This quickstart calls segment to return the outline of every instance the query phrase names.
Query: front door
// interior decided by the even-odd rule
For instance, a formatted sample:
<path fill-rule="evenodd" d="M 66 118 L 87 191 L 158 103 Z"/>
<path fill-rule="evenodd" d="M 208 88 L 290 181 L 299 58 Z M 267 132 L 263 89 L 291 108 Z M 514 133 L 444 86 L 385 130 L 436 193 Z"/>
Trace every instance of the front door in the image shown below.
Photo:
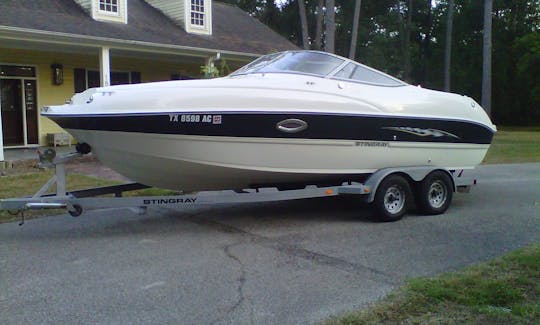
<path fill-rule="evenodd" d="M 39 140 L 38 129 L 37 90 L 36 71 L 34 67 L 27 66 L 7 65 L 0 65 L 0 104 L 3 138 L 3 146 L 21 146 L 37 144 Z"/>
<path fill-rule="evenodd" d="M 11 146 L 24 145 L 23 113 L 22 106 L 22 93 L 21 80 L 17 79 L 0 79 L 0 89 L 2 125 L 3 135 L 3 142 L 4 146 Z"/>

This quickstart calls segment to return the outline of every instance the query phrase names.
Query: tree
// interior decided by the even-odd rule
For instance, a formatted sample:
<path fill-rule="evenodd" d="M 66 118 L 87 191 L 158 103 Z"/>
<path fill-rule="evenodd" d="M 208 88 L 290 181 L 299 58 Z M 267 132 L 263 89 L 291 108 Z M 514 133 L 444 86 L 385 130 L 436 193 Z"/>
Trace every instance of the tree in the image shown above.
<path fill-rule="evenodd" d="M 324 0 L 319 0 L 318 3 L 316 11 L 316 28 L 314 38 L 314 44 L 316 49 L 321 50 L 322 50 L 322 30 L 324 14 L 324 9 L 323 11 L 324 4 Z"/>
<path fill-rule="evenodd" d="M 453 0 L 448 0 L 448 2 L 446 32 L 445 58 L 444 75 L 444 91 L 449 92 L 450 90 L 451 63 L 452 34 L 453 24 L 453 17 L 454 5 Z"/>
<path fill-rule="evenodd" d="M 301 24 L 302 40 L 303 48 L 307 50 L 308 48 L 309 50 L 309 38 L 307 18 L 306 14 L 306 10 L 304 0 L 298 0 L 298 4 L 300 20 Z"/>
<path fill-rule="evenodd" d="M 491 70 L 492 32 L 492 7 L 493 5 L 492 0 L 484 0 L 484 19 L 483 42 L 483 49 L 482 80 L 482 95 L 481 104 L 488 114 L 491 115 Z"/>
<path fill-rule="evenodd" d="M 428 0 L 425 2 L 426 8 L 425 6 L 426 14 L 424 26 L 424 34 L 422 44 L 422 70 L 420 80 L 422 84 L 427 84 L 429 79 L 429 68 L 431 56 L 432 31 L 433 25 L 433 15 L 432 0 Z"/>
<path fill-rule="evenodd" d="M 471 0 L 394 0 L 362 1 L 360 19 L 354 19 L 357 0 L 304 0 L 310 47 L 324 50 L 324 43 L 329 52 L 334 52 L 343 56 L 350 56 L 353 30 L 357 30 L 354 58 L 368 65 L 403 79 L 412 84 L 419 84 L 432 89 L 449 89 L 450 83 L 452 92 L 467 95 L 482 103 L 496 124 L 509 125 L 540 125 L 539 43 L 540 25 L 540 0 L 490 0 L 492 8 L 484 11 L 485 1 Z M 304 44 L 297 0 L 221 0 L 237 3 L 250 14 L 299 46 Z M 487 37 L 489 20 L 492 26 L 491 37 Z M 492 88 L 488 96 L 483 94 L 488 86 Z M 492 40 L 484 47 L 484 37 Z M 489 18 L 484 27 L 483 18 Z"/>
<path fill-rule="evenodd" d="M 413 7 L 413 0 L 408 0 L 407 17 L 407 23 L 405 28 L 404 43 L 404 51 L 403 55 L 404 59 L 404 79 L 411 82 L 411 54 L 410 56 L 411 48 L 411 41 L 410 43 L 412 25 Z"/>
<path fill-rule="evenodd" d="M 326 8 L 325 41 L 325 51 L 331 53 L 335 52 L 335 0 L 326 0 Z"/>
<path fill-rule="evenodd" d="M 361 0 L 356 0 L 354 13 L 351 40 L 349 54 L 349 58 L 353 60 L 355 59 L 357 42 L 358 36 L 358 30 L 360 14 Z"/>
<path fill-rule="evenodd" d="M 513 47 L 513 57 L 517 58 L 516 65 L 516 83 L 519 87 L 514 98 L 518 105 L 519 110 L 514 109 L 512 113 L 514 117 L 513 123 L 534 125 L 540 122 L 540 78 L 537 77 L 540 75 L 540 33 L 536 32 L 532 32 L 517 39 Z"/>

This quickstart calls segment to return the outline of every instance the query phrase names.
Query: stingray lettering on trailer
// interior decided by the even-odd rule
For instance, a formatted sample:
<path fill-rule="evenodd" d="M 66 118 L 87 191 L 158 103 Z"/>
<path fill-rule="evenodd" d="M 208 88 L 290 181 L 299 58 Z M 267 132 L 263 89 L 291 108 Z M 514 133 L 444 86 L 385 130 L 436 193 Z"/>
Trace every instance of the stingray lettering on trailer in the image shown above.
<path fill-rule="evenodd" d="M 193 197 L 191 198 L 177 198 L 157 199 L 144 199 L 143 201 L 144 205 L 159 204 L 178 204 L 195 203 L 197 199 L 197 197 Z"/>

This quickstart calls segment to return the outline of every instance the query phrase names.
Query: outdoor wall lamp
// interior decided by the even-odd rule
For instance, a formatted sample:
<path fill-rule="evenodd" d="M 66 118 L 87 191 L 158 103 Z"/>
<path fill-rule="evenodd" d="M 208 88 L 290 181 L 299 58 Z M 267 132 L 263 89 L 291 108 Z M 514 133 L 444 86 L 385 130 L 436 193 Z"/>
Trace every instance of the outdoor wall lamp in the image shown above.
<path fill-rule="evenodd" d="M 52 81 L 54 85 L 62 85 L 63 83 L 63 65 L 59 64 L 53 64 L 51 65 L 52 73 Z"/>

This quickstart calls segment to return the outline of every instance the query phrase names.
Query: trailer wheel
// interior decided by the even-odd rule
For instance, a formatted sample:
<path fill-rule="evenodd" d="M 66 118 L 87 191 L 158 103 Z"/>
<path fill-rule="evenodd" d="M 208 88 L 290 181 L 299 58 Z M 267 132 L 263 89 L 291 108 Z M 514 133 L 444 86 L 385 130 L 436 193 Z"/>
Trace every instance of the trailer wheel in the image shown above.
<path fill-rule="evenodd" d="M 416 197 L 416 201 L 418 212 L 428 215 L 435 215 L 444 213 L 448 208 L 452 200 L 453 194 L 452 181 L 449 175 L 442 171 L 435 171 L 426 176 L 426 177 L 419 185 Z"/>
<path fill-rule="evenodd" d="M 73 204 L 74 211 L 70 210 L 68 210 L 68 213 L 73 217 L 79 217 L 82 213 L 83 210 L 81 206 L 77 204 L 75 204 L 74 206 Z"/>
<path fill-rule="evenodd" d="M 377 189 L 374 200 L 374 207 L 376 211 L 378 220 L 386 222 L 390 222 L 400 220 L 407 211 L 408 209 L 409 203 L 412 198 L 412 193 L 410 189 L 409 182 L 403 177 L 399 175 L 389 175 L 380 183 Z"/>

